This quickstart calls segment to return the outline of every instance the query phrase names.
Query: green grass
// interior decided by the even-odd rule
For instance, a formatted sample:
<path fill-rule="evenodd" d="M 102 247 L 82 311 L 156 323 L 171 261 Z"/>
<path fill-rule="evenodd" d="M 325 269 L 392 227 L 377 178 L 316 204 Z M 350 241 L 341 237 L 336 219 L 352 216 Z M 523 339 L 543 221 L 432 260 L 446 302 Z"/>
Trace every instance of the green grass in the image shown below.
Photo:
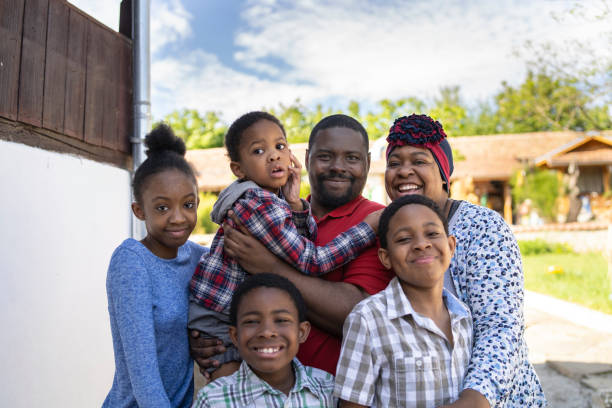
<path fill-rule="evenodd" d="M 609 298 L 610 288 L 610 281 L 607 274 L 607 262 L 603 255 L 599 253 L 593 252 L 580 254 L 574 253 L 555 254 L 553 253 L 523 256 L 523 262 L 525 277 L 525 286 L 527 290 L 542 293 L 585 306 L 605 313 L 612 314 L 612 302 Z M 560 274 L 552 274 L 547 272 L 550 265 L 556 265 L 562 267 L 564 272 Z"/>

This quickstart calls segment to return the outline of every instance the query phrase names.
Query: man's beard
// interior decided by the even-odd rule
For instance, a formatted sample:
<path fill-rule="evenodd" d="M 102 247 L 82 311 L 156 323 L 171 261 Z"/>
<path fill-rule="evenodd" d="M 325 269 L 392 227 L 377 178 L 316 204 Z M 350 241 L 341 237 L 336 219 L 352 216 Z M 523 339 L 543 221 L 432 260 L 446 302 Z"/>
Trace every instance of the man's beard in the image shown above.
<path fill-rule="evenodd" d="M 318 193 L 317 197 L 320 205 L 328 209 L 334 209 L 346 204 L 356 198 L 355 194 L 353 193 L 354 187 L 356 181 L 354 177 L 350 175 L 331 173 L 322 174 L 317 177 Z M 345 193 L 341 195 L 334 195 L 328 192 L 324 185 L 324 181 L 328 179 L 341 179 L 345 179 L 350 181 L 350 184 Z"/>

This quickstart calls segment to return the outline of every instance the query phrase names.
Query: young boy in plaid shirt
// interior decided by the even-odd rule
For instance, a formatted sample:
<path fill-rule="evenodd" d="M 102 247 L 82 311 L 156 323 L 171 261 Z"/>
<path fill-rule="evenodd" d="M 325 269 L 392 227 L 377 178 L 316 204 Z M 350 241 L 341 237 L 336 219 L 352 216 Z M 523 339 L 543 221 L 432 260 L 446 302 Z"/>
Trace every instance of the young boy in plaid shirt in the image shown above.
<path fill-rule="evenodd" d="M 470 358 L 473 340 L 471 315 L 468 308 L 443 287 L 444 274 L 449 266 L 456 244 L 455 237 L 448 235 L 447 221 L 436 204 L 428 198 L 420 195 L 407 195 L 394 200 L 384 211 L 380 218 L 379 233 L 380 244 L 379 257 L 385 267 L 393 270 L 396 275 L 385 290 L 360 302 L 349 315 L 344 325 L 342 350 L 337 368 L 334 395 L 341 399 L 340 407 L 397 407 L 406 406 L 422 408 L 437 407 L 454 402 L 459 397 Z"/>
<path fill-rule="evenodd" d="M 208 384 L 199 391 L 192 408 L 224 407 L 229 408 L 249 407 L 276 408 L 317 408 L 336 407 L 337 401 L 333 396 L 334 379 L 332 375 L 322 370 L 302 365 L 296 357 L 299 345 L 305 341 L 310 331 L 310 324 L 306 319 L 306 307 L 299 291 L 288 279 L 274 274 L 265 273 L 250 276 L 239 285 L 232 300 L 230 310 L 230 337 L 244 359 L 238 371 L 231 375 L 220 378 Z"/>
<path fill-rule="evenodd" d="M 341 234 L 325 246 L 317 247 L 313 244 L 317 230 L 316 223 L 311 215 L 308 202 L 299 198 L 301 166 L 288 147 L 284 128 L 277 118 L 267 113 L 255 111 L 241 116 L 230 127 L 226 135 L 225 142 L 231 162 L 229 167 L 239 179 L 222 191 L 211 213 L 211 218 L 218 224 L 226 222 L 235 227 L 232 218 L 227 216 L 228 210 L 232 211 L 246 229 L 278 257 L 305 274 L 317 276 L 331 271 L 355 258 L 363 249 L 375 243 L 379 212 L 375 212 L 367 216 L 364 221 Z M 216 233 L 209 253 L 201 259 L 192 278 L 188 327 L 202 332 L 205 337 L 220 338 L 228 350 L 219 359 L 222 365 L 212 375 L 212 379 L 230 374 L 238 368 L 240 356 L 232 344 L 228 335 L 230 301 L 237 286 L 244 280 L 246 273 L 235 260 L 224 253 L 224 232 L 222 226 Z"/>

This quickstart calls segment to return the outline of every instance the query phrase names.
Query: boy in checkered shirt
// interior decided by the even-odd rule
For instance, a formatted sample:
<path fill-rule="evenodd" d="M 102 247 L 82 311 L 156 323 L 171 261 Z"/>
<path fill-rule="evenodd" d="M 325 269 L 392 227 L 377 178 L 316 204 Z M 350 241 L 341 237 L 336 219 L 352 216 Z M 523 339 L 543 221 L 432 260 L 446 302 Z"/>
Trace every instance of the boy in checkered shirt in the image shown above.
<path fill-rule="evenodd" d="M 471 354 L 473 340 L 471 315 L 467 307 L 443 287 L 444 273 L 448 269 L 456 244 L 455 238 L 448 235 L 447 221 L 436 204 L 428 198 L 420 195 L 407 195 L 397 199 L 386 208 L 380 218 L 379 233 L 380 244 L 379 257 L 384 266 L 394 271 L 396 275 L 385 290 L 362 301 L 353 309 L 344 324 L 342 349 L 337 368 L 334 395 L 341 399 L 340 407 L 396 407 L 405 406 L 431 408 L 451 403 L 458 399 Z"/>
<path fill-rule="evenodd" d="M 220 226 L 224 221 L 236 228 L 232 218 L 226 215 L 230 209 L 245 228 L 275 255 L 295 268 L 309 275 L 316 276 L 332 271 L 355 258 L 362 250 L 375 243 L 380 212 L 371 213 L 360 223 L 339 235 L 325 246 L 319 247 L 314 245 L 317 230 L 316 223 L 311 214 L 308 202 L 299 198 L 301 166 L 289 150 L 283 126 L 277 118 L 265 112 L 254 111 L 241 116 L 230 127 L 224 140 L 231 161 L 230 168 L 238 180 L 221 192 L 210 216 Z M 209 253 L 202 257 L 192 278 L 188 328 L 202 332 L 204 337 L 221 339 L 227 350 L 219 359 L 222 365 L 211 374 L 213 379 L 230 374 L 238 368 L 240 357 L 228 334 L 230 301 L 236 288 L 246 277 L 246 272 L 235 260 L 224 253 L 224 231 L 222 226 L 215 235 Z M 343 182 L 350 182 L 345 175 L 339 175 Z"/>
<path fill-rule="evenodd" d="M 298 289 L 287 279 L 278 275 L 267 273 L 248 276 L 237 288 L 230 306 L 230 337 L 244 359 L 238 371 L 231 375 L 220 378 L 203 387 L 198 393 L 192 408 L 224 407 L 229 408 L 249 407 L 254 408 L 321 408 L 336 407 L 338 401 L 333 396 L 334 381 L 332 375 L 319 369 L 302 365 L 296 357 L 299 345 L 305 341 L 310 331 L 310 324 L 306 319 L 306 306 Z"/>

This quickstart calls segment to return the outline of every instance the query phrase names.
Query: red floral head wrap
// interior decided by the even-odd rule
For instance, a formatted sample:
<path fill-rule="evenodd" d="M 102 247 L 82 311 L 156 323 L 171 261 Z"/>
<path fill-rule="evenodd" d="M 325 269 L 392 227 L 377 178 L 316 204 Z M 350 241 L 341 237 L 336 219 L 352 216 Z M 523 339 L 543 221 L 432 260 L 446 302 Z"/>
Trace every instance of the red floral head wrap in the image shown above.
<path fill-rule="evenodd" d="M 439 122 L 426 115 L 421 115 L 413 114 L 409 116 L 404 116 L 396 119 L 390 129 L 387 139 L 388 145 L 386 153 L 387 159 L 394 147 L 408 145 L 428 149 L 432 154 L 439 168 L 442 178 L 446 183 L 445 188 L 448 192 L 449 180 L 453 170 L 453 160 L 452 151 L 442 126 Z"/>

